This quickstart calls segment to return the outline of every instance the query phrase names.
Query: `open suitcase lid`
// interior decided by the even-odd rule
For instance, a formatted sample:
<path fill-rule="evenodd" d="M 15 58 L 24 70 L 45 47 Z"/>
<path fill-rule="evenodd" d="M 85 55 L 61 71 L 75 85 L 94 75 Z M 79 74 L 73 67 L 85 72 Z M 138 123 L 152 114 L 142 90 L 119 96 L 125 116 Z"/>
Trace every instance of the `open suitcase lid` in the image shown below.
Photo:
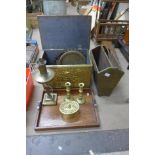
<path fill-rule="evenodd" d="M 40 34 L 42 45 L 43 50 L 62 49 L 75 49 L 88 50 L 90 45 L 90 41 L 91 21 L 91 16 L 85 16 L 75 15 L 71 16 L 38 16 L 38 19 Z"/>

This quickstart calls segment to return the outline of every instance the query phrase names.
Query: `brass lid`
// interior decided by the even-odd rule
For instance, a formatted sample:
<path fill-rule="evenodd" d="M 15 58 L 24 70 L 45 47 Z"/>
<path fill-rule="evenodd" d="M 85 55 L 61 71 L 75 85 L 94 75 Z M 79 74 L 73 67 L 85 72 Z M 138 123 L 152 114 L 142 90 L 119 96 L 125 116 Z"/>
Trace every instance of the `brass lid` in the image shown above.
<path fill-rule="evenodd" d="M 78 115 L 80 107 L 79 105 L 76 101 L 72 100 L 68 101 L 64 101 L 59 107 L 59 110 L 65 120 L 69 120 L 75 117 L 77 113 Z"/>

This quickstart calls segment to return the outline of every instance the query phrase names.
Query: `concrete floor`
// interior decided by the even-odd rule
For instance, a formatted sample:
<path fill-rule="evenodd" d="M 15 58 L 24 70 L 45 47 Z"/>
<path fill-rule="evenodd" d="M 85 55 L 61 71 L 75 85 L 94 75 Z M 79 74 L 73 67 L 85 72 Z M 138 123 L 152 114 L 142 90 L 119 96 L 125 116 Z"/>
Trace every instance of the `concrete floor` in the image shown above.
<path fill-rule="evenodd" d="M 129 155 L 129 151 L 125 151 L 121 152 L 116 152 L 108 153 L 104 153 L 96 154 L 97 155 Z M 91 154 L 90 153 L 90 155 L 91 155 Z M 95 155 L 95 154 L 94 154 L 94 155 Z"/>
<path fill-rule="evenodd" d="M 87 154 L 93 155 L 91 154 L 96 155 L 101 153 L 122 152 L 120 153 L 127 151 L 129 148 L 129 140 L 128 142 L 129 134 L 129 130 L 127 129 L 118 129 L 120 130 L 115 130 L 99 131 L 75 133 L 62 134 L 33 136 L 28 136 L 26 141 L 27 143 L 27 153 L 30 155 L 45 155 L 43 154 L 50 155 L 89 155 Z"/>
<path fill-rule="evenodd" d="M 34 85 L 35 85 L 32 98 L 31 97 L 31 102 L 29 108 L 27 112 L 26 120 L 27 124 L 27 136 L 44 135 L 60 134 L 65 133 L 81 133 L 93 131 L 102 131 L 111 130 L 124 129 L 128 129 L 129 127 L 129 78 L 129 74 L 127 68 L 128 65 L 126 61 L 120 52 L 119 49 L 116 49 L 116 53 L 120 62 L 120 64 L 122 68 L 125 73 L 121 80 L 120 81 L 117 86 L 109 97 L 99 97 L 96 93 L 95 98 L 97 103 L 99 115 L 100 117 L 100 122 L 101 126 L 97 128 L 77 129 L 67 129 L 59 131 L 58 130 L 50 131 L 34 131 L 34 127 L 36 118 L 37 106 L 37 102 L 40 101 L 41 97 L 42 90 L 42 86 L 38 85 L 34 80 Z M 38 43 L 40 52 L 38 57 L 41 57 L 43 52 L 41 45 L 39 30 L 37 29 L 33 29 L 32 39 L 36 39 Z M 71 7 L 69 5 L 68 14 L 76 14 L 76 9 L 73 7 Z M 118 153 L 106 154 L 102 154 L 105 155 L 127 155 L 128 151 Z M 90 49 L 91 49 L 96 46 L 93 41 L 90 41 Z M 93 88 L 95 92 L 96 92 L 96 88 L 94 84 L 93 83 Z M 92 155 L 91 152 L 90 155 Z M 96 155 L 98 154 L 93 154 Z"/>

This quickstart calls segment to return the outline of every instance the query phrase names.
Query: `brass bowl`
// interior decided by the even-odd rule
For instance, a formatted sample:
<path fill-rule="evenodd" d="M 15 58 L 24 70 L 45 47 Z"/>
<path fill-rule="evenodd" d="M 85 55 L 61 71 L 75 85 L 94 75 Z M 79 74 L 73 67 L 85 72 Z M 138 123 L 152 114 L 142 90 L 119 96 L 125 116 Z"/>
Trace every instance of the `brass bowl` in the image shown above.
<path fill-rule="evenodd" d="M 62 117 L 64 120 L 65 121 L 76 121 L 77 117 L 78 119 L 80 108 L 79 104 L 75 101 L 73 100 L 69 100 L 71 101 L 65 101 L 59 106 L 59 110 L 62 115 Z"/>

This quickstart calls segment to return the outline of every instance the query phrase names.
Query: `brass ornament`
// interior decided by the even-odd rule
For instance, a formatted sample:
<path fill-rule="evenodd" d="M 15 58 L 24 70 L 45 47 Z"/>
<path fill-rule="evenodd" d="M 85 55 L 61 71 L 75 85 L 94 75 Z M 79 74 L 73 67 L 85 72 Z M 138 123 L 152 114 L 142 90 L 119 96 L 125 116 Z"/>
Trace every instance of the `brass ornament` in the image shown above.
<path fill-rule="evenodd" d="M 46 83 L 50 81 L 54 78 L 55 74 L 54 71 L 50 70 L 52 69 L 47 69 L 46 66 L 46 61 L 44 59 L 40 58 L 38 61 L 38 70 L 36 70 L 33 74 L 33 76 L 38 83 L 42 84 Z"/>
<path fill-rule="evenodd" d="M 43 84 L 44 88 L 45 91 L 42 105 L 52 105 L 50 106 L 56 105 L 57 97 L 57 93 L 53 93 L 53 91 L 52 87 L 46 84 Z"/>
<path fill-rule="evenodd" d="M 45 92 L 44 97 L 42 105 L 56 105 L 57 94 L 55 93 L 50 93 L 50 95 L 46 93 Z"/>
<path fill-rule="evenodd" d="M 83 54 L 79 51 L 68 51 L 62 54 L 57 62 L 57 65 L 74 65 L 81 64 L 85 64 L 85 58 Z"/>
<path fill-rule="evenodd" d="M 47 69 L 46 66 L 46 61 L 44 59 L 40 58 L 38 61 L 37 66 L 38 64 L 38 70 L 36 70 L 33 74 L 34 79 L 39 83 L 43 85 L 45 92 L 43 100 L 43 103 L 41 104 L 46 105 L 56 105 L 57 98 L 57 94 L 52 92 L 54 91 L 53 90 L 51 86 L 47 84 L 47 82 L 52 81 L 54 77 L 55 73 L 51 69 Z"/>
<path fill-rule="evenodd" d="M 73 96 L 72 98 L 70 91 L 71 91 L 71 83 L 70 82 L 66 82 L 65 84 L 66 90 L 66 96 L 64 97 L 64 101 L 68 101 L 73 100 Z"/>
<path fill-rule="evenodd" d="M 83 89 L 85 85 L 83 84 L 85 83 L 79 83 L 79 94 L 76 100 L 79 104 L 84 104 L 85 103 L 85 99 L 83 93 Z"/>
<path fill-rule="evenodd" d="M 62 115 L 62 119 L 63 117 L 64 121 L 71 121 L 75 119 L 75 117 L 76 119 L 79 113 L 80 106 L 79 105 L 76 101 L 72 100 L 68 101 L 64 101 L 64 102 L 60 104 L 59 109 L 59 110 Z"/>
<path fill-rule="evenodd" d="M 53 88 L 57 88 L 64 89 L 66 88 L 64 84 L 66 82 L 71 82 L 73 88 L 77 88 L 80 81 L 81 81 L 86 84 L 84 86 L 89 88 L 91 84 L 92 68 L 92 64 L 86 65 L 88 64 L 81 64 L 79 65 L 47 65 L 47 68 L 52 69 L 55 73 L 54 79 L 51 81 L 47 83 L 53 87 Z"/>

